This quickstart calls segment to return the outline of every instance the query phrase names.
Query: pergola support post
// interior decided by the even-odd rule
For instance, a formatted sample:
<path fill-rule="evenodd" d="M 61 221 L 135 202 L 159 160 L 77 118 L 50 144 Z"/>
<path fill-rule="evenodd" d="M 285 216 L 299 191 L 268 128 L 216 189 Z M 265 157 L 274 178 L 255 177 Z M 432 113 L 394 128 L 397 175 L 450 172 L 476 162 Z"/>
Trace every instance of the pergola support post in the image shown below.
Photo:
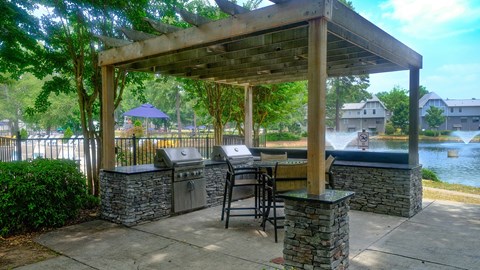
<path fill-rule="evenodd" d="M 114 66 L 102 66 L 102 135 L 102 169 L 113 169 L 115 166 L 115 131 L 114 108 Z"/>
<path fill-rule="evenodd" d="M 245 89 L 245 101 L 244 105 L 245 111 L 244 129 L 244 133 L 245 145 L 248 147 L 253 147 L 253 100 L 253 90 L 252 86 L 246 84 Z"/>
<path fill-rule="evenodd" d="M 417 68 L 410 69 L 409 102 L 409 165 L 419 165 L 419 154 L 418 150 L 419 136 L 419 108 L 418 104 L 419 96 L 419 69 Z"/>
<path fill-rule="evenodd" d="M 307 153 L 308 157 L 307 186 L 307 193 L 317 195 L 324 193 L 325 189 L 325 103 L 326 90 L 327 70 L 327 20 L 324 18 L 309 21 L 308 52 L 308 128 Z"/>

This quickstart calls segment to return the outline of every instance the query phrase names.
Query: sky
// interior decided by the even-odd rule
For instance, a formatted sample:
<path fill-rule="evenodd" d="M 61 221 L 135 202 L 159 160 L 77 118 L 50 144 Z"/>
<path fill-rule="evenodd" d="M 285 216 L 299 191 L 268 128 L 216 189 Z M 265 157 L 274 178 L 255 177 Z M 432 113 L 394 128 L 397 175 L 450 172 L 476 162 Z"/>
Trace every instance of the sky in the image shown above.
<path fill-rule="evenodd" d="M 423 56 L 423 67 L 420 71 L 420 84 L 426 87 L 428 91 L 436 93 L 445 99 L 466 99 L 475 98 L 480 99 L 480 0 L 351 0 L 355 11 L 391 35 Z M 374 93 L 391 90 L 394 86 L 399 86 L 405 89 L 409 89 L 409 71 L 404 71 L 370 75 L 370 81 L 371 85 L 368 91 Z M 271 1 L 263 0 L 261 6 L 272 5 Z"/>

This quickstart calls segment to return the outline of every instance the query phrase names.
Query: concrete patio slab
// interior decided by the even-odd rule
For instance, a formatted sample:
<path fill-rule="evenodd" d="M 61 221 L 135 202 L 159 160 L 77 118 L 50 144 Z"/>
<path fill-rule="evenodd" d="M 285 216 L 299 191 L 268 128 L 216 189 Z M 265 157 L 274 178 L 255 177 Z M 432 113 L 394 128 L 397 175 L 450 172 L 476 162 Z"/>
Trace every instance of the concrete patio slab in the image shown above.
<path fill-rule="evenodd" d="M 283 256 L 283 230 L 279 230 L 279 243 L 274 243 L 272 226 L 268 224 L 265 233 L 261 230 L 260 221 L 250 217 L 232 218 L 229 229 L 224 229 L 224 222 L 220 221 L 221 207 L 214 207 L 131 227 L 127 227 L 99 220 L 67 227 L 43 235 L 36 239 L 39 243 L 59 252 L 62 256 L 18 269 L 46 269 L 203 269 L 282 269 L 281 265 L 271 262 Z M 424 201 L 424 210 L 411 219 L 354 211 L 350 211 L 350 269 L 477 269 L 480 264 L 480 206 L 434 201 Z M 252 203 L 247 199 L 236 204 Z"/>
<path fill-rule="evenodd" d="M 477 205 L 471 205 L 437 201 L 425 207 L 419 214 L 402 224 L 387 236 L 382 238 L 368 249 L 387 254 L 393 254 L 422 261 L 435 263 L 441 265 L 446 265 L 458 267 L 462 269 L 477 269 L 480 264 L 480 207 Z"/>

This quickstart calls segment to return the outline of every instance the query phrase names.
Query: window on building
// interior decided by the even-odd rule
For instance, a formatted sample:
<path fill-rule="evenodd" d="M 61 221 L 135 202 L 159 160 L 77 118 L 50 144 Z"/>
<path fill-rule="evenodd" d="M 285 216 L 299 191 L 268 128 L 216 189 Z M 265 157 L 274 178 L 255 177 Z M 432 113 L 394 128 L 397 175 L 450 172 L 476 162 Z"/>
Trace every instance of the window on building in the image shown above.
<path fill-rule="evenodd" d="M 363 114 L 366 115 L 367 114 L 367 110 L 365 109 L 364 108 Z"/>
<path fill-rule="evenodd" d="M 462 112 L 462 108 L 460 106 L 459 111 L 460 114 Z"/>
<path fill-rule="evenodd" d="M 452 108 L 454 107 L 450 108 L 450 112 L 453 113 L 454 112 L 454 108 Z"/>
<path fill-rule="evenodd" d="M 357 115 L 360 115 L 360 111 L 357 111 Z"/>
<path fill-rule="evenodd" d="M 472 118 L 472 122 L 476 123 L 474 122 L 479 122 L 480 121 L 480 117 L 474 117 Z"/>
<path fill-rule="evenodd" d="M 467 118 L 463 117 L 461 119 L 461 123 L 467 123 Z"/>
<path fill-rule="evenodd" d="M 376 109 L 373 109 L 372 113 L 375 115 L 376 113 Z"/>
<path fill-rule="evenodd" d="M 381 121 L 380 120 L 376 120 L 376 124 L 381 124 Z"/>

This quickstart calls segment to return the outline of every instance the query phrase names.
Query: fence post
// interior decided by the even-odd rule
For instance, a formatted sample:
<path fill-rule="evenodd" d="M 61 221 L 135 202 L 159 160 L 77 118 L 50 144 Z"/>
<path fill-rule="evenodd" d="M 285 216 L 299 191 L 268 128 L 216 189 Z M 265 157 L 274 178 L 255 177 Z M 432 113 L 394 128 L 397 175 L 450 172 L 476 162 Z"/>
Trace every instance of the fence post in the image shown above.
<path fill-rule="evenodd" d="M 133 147 L 133 165 L 137 165 L 137 152 L 136 137 L 134 133 L 132 137 Z"/>
<path fill-rule="evenodd" d="M 209 137 L 207 133 L 206 140 L 206 150 L 207 154 L 206 152 L 207 159 L 210 159 L 210 148 Z"/>
<path fill-rule="evenodd" d="M 22 154 L 21 139 L 21 135 L 20 131 L 17 131 L 16 146 L 16 159 L 17 161 L 21 161 L 22 159 Z"/>

